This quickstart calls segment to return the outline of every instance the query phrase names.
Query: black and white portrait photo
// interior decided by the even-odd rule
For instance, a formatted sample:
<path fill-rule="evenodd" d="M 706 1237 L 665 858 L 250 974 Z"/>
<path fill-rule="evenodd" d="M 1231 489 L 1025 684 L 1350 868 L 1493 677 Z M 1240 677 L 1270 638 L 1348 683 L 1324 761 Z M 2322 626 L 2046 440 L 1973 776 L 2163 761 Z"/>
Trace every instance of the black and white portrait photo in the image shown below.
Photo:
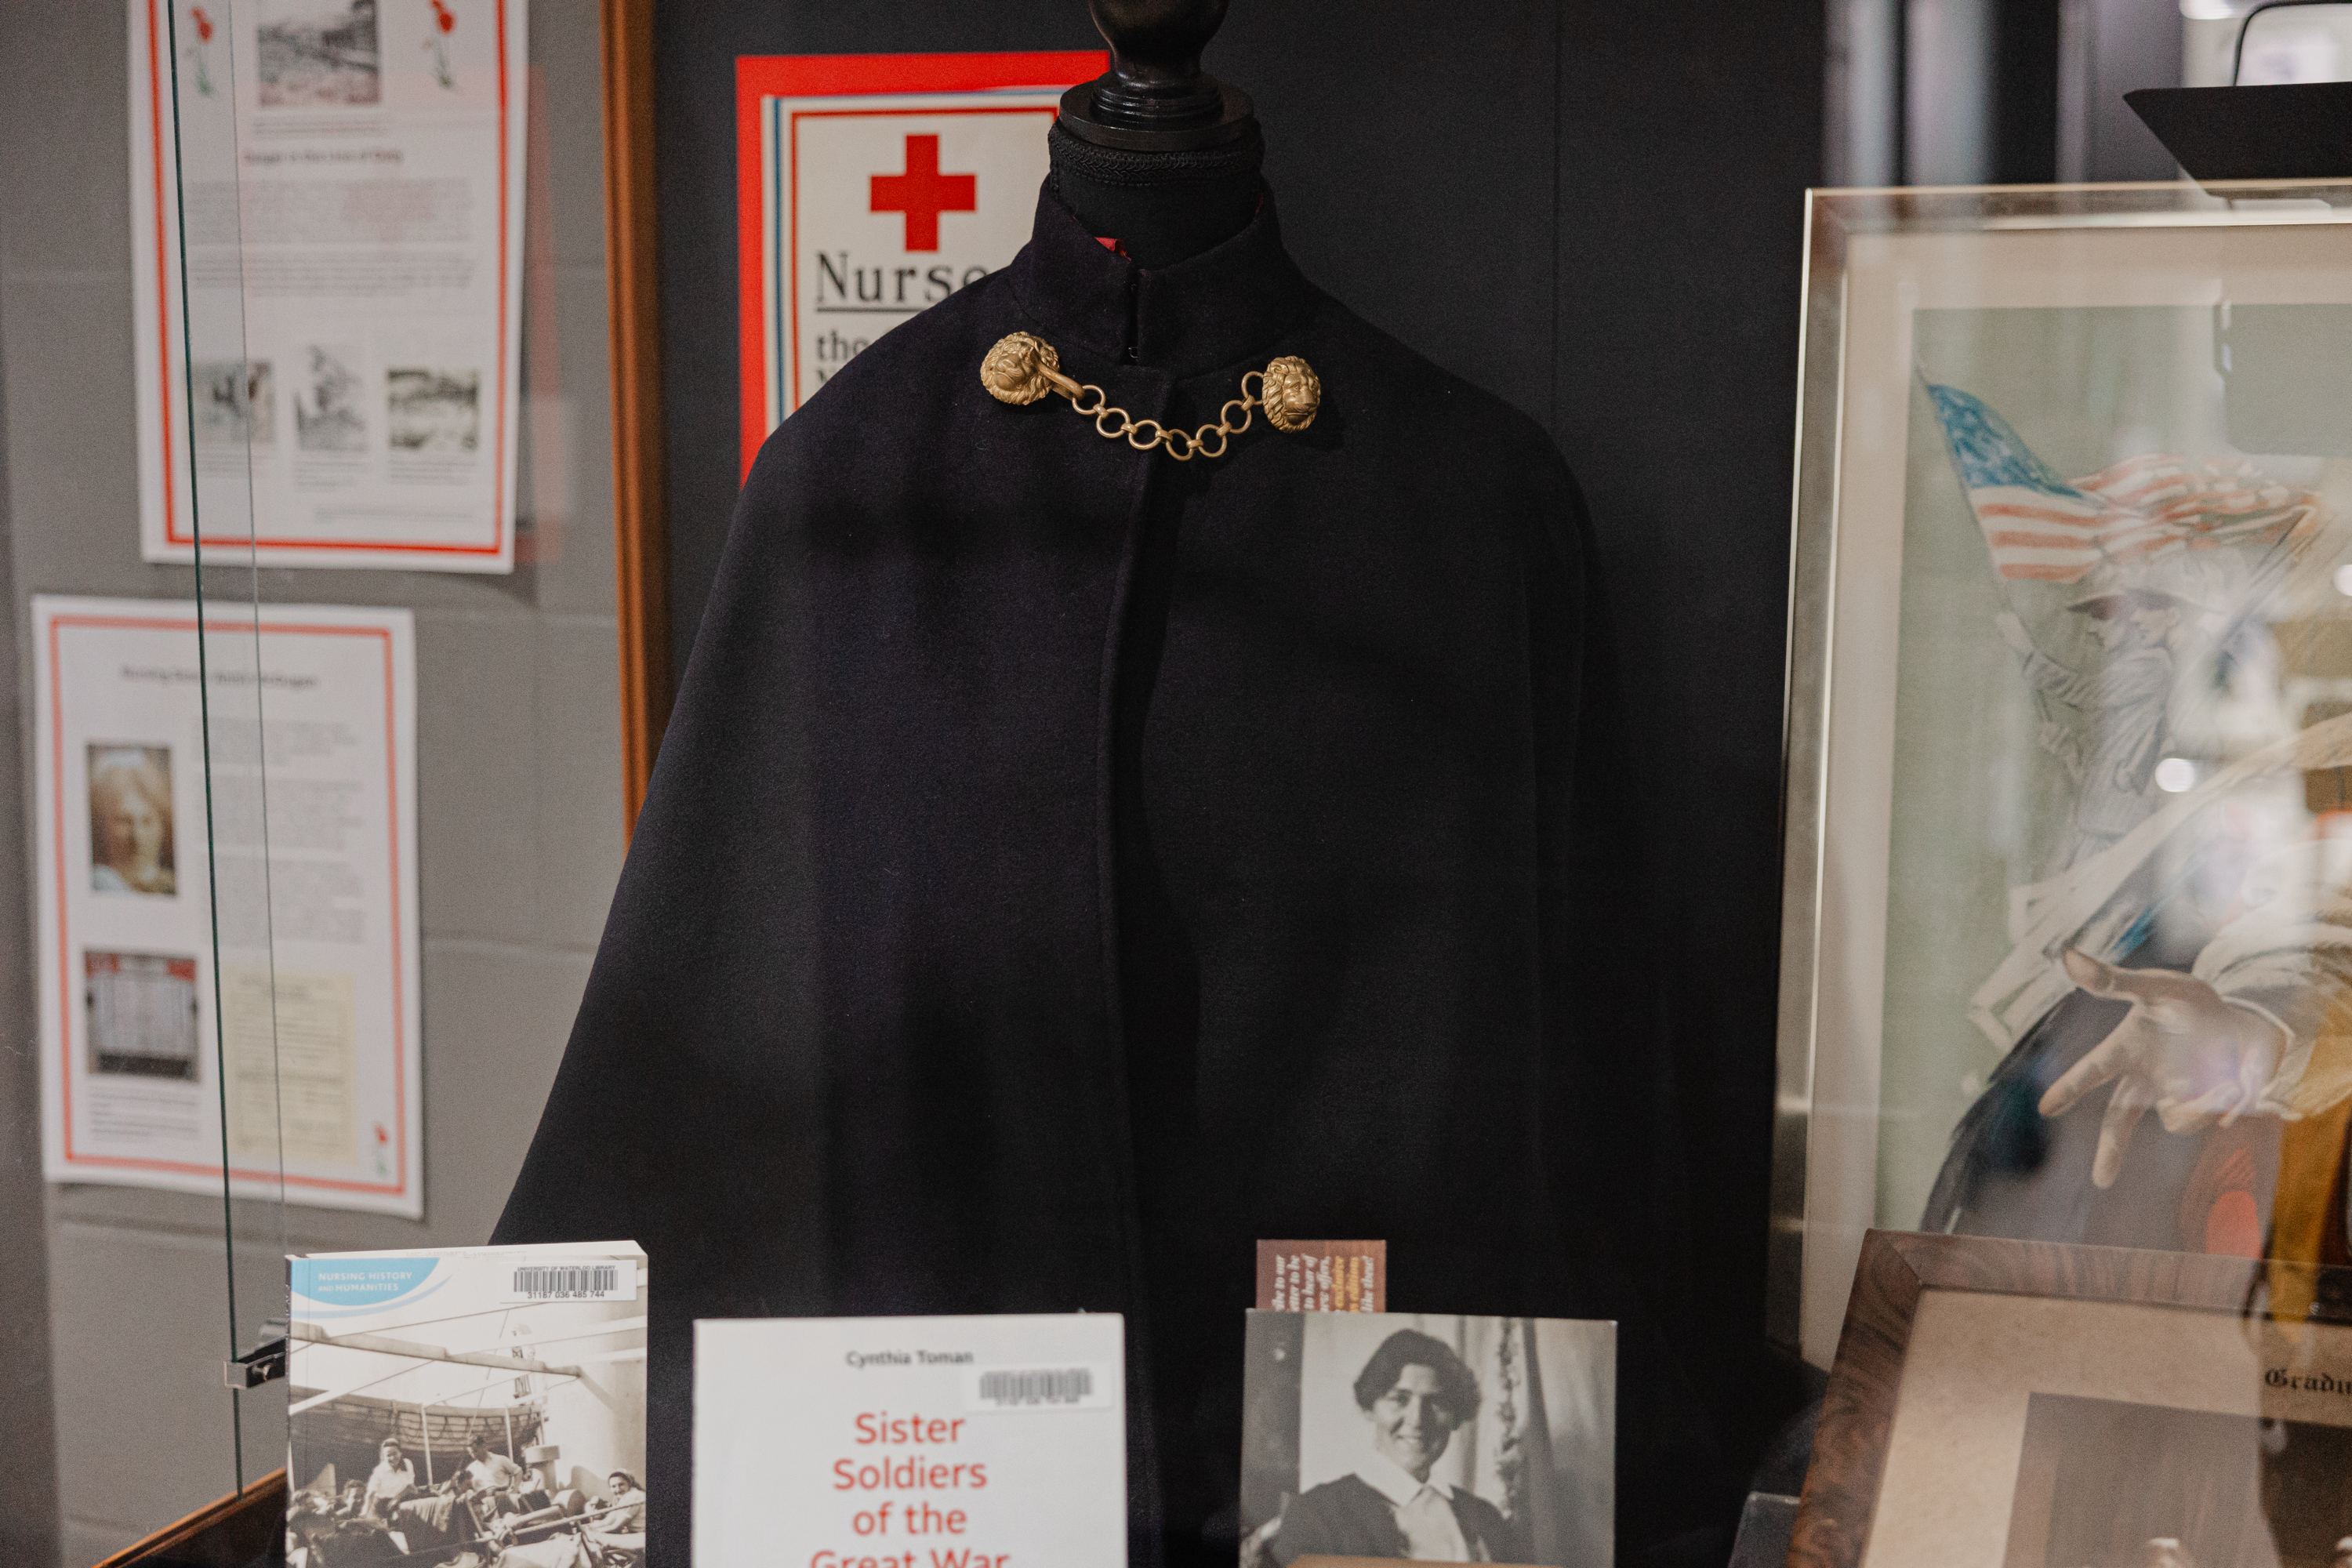
<path fill-rule="evenodd" d="M 1606 1568 L 1613 1554 L 1614 1325 L 1607 1322 L 1395 1313 L 1255 1313 L 1249 1316 L 1246 1372 L 1240 1568 L 1286 1568 L 1306 1556 L 1327 1556 Z"/>

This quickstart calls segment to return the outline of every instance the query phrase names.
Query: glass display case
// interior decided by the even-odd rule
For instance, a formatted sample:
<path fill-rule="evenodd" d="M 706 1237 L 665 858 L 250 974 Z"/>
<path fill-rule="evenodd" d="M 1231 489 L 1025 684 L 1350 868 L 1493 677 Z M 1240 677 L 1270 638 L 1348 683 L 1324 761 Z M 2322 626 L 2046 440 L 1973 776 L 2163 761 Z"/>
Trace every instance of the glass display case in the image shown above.
<path fill-rule="evenodd" d="M 608 451 L 597 24 L 594 6 L 145 0 L 56 18 L 53 80 L 22 88 L 17 104 L 127 106 L 128 136 L 11 148 L 17 210 L 54 217 L 10 234 L 11 603 L 22 710 L 25 951 L 22 1136 L 9 1142 L 11 1306 L 47 1338 L 47 1398 L 26 1415 L 57 1429 L 54 1491 L 44 1462 L 22 1504 L 59 1515 L 59 1559 L 93 1563 L 222 1500 L 284 1486 L 290 1393 L 283 1373 L 289 1253 L 478 1244 L 496 1219 L 561 1049 L 624 846 Z M 391 1413 L 446 1471 L 467 1413 L 431 1407 Z"/>
<path fill-rule="evenodd" d="M 2352 1054 L 2352 184 L 2058 186 L 1811 193 L 1801 331 L 1783 331 L 1810 124 L 1770 182 L 1620 181 L 1570 119 L 1609 40 L 1528 10 L 1325 38 L 1297 11 L 1250 21 L 1291 246 L 1244 158 L 1242 228 L 1160 267 L 1040 185 L 1067 94 L 1108 66 L 1079 3 L 907 19 L 759 6 L 660 32 L 646 0 L 125 0 L 102 24 L 61 6 L 0 128 L 6 235 L 8 595 L 18 719 L 16 913 L 0 912 L 6 1126 L 0 1329 L 56 1461 L 0 1494 L 58 1519 L 26 1551 L 79 1564 L 277 1507 L 343 1508 L 386 1437 L 426 1489 L 474 1467 L 627 1498 L 656 1553 L 699 1485 L 751 1544 L 770 1542 L 771 1385 L 693 1363 L 698 1331 L 779 1383 L 819 1343 L 846 1430 L 860 1430 L 863 1317 L 1077 1317 L 1093 1347 L 1064 1367 L 1045 1332 L 984 1371 L 929 1352 L 940 1399 L 1084 1407 L 1091 1529 L 1115 1547 L 1149 1496 L 1207 1559 L 1267 1565 L 1455 1492 L 1419 1545 L 1569 1565 L 1729 1540 L 1754 1458 L 1812 1384 L 1765 1337 L 1829 1368 L 1863 1282 L 1943 1289 L 1990 1256 L 2011 1286 L 2081 1268 L 2100 1310 L 2190 1301 L 2212 1339 L 2231 1290 L 2261 1290 L 2262 1352 L 2335 1310 Z M 385 1320 L 289 1291 L 289 1257 L 478 1248 L 581 1243 L 677 1292 L 467 1338 L 413 1299 Z M 2291 1410 L 2298 1465 L 2339 1449 L 2313 1402 L 2241 1399 L 2244 1356 L 2191 1414 L 2228 1416 L 2231 1471 Z M 1785 757 L 1777 719 L 1788 364 L 1802 347 Z M 1343 47 L 1403 82 L 1380 113 L 1316 97 Z M 2334 21 L 2313 15 L 2263 46 L 2270 78 L 2317 74 Z M 2049 1454 L 2114 1413 L 2056 1408 L 2002 1453 Z M 695 1479 L 689 1371 L 738 1461 Z M 2191 1285 L 2166 1291 L 2085 1245 L 2172 1258 Z M 1382 1404 L 1435 1409 L 1436 1434 L 1368 1436 Z M 629 1397 L 586 1411 L 591 1367 L 627 1360 Z M 1740 100 L 1712 135 L 1760 145 L 1772 116 Z M 104 102 L 103 135 L 22 135 Z M 1779 98 L 1819 102 L 1811 37 Z M 493 1258 L 467 1288 L 511 1316 Z M 1363 1321 L 1307 1312 L 1335 1279 Z M 398 1384 L 369 1355 L 446 1370 Z"/>

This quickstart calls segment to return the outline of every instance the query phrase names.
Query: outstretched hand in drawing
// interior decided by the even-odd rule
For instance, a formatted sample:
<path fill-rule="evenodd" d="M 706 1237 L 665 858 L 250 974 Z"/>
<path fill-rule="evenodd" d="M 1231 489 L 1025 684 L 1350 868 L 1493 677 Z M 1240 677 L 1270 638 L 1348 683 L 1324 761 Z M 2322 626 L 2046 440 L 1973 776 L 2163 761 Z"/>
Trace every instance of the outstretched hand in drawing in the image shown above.
<path fill-rule="evenodd" d="M 2288 1043 L 2285 1029 L 2260 1012 L 2231 1003 L 2209 984 L 2189 974 L 2166 970 L 2125 970 L 2071 949 L 2063 955 L 2063 967 L 2077 985 L 2097 996 L 2131 1003 L 2131 1011 L 2105 1038 L 2052 1086 L 2039 1103 L 2042 1116 L 2054 1118 L 2069 1110 L 2090 1090 L 2111 1080 L 2116 1084 L 2104 1114 L 2093 1170 L 2094 1184 L 2103 1189 L 2114 1185 L 2133 1133 L 2145 1113 L 2153 1108 L 2168 1132 L 2194 1131 L 2219 1121 L 2225 1125 L 2258 1110 Z"/>

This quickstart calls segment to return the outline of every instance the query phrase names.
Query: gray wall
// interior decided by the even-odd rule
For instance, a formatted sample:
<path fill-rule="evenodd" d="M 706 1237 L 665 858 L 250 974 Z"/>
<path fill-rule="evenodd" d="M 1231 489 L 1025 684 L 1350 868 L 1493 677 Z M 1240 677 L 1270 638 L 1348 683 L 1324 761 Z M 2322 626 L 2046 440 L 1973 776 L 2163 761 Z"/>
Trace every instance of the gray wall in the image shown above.
<path fill-rule="evenodd" d="M 25 729 L 30 724 L 23 607 L 35 592 L 190 598 L 194 573 L 138 560 L 128 197 L 126 7 L 118 0 L 0 3 L 0 406 L 4 406 L 6 647 L 0 649 L 0 815 L 18 826 L 1 838 L 0 994 L 0 1395 L 16 1449 L 0 1473 L 0 1560 L 87 1564 L 233 1487 L 232 1406 L 216 1370 L 229 1346 L 220 1201 L 110 1187 L 40 1185 L 26 940 Z M 440 1247 L 485 1241 L 520 1162 L 564 1042 L 622 855 L 607 419 L 596 5 L 593 0 L 535 0 L 531 7 L 532 159 L 525 309 L 524 542 L 540 557 L 508 577 L 320 571 L 206 574 L 209 594 L 256 590 L 264 600 L 406 605 L 416 611 L 426 1213 L 424 1223 L 245 1203 L 236 1205 L 238 1326 L 247 1338 L 282 1301 L 282 1249 Z M 243 1417 L 248 1479 L 283 1463 L 283 1391 L 248 1397 Z M 57 1462 L 53 1484 L 38 1451 L 52 1400 Z"/>
<path fill-rule="evenodd" d="M 46 1252 L 38 1133 L 38 1049 L 29 975 L 29 905 L 22 899 L 0 896 L 0 1415 L 8 1429 L 33 1435 L 18 1450 L 16 1464 L 0 1468 L 0 1562 L 35 1563 L 51 1561 L 57 1553 L 54 1448 L 43 1439 L 52 1422 Z M 16 638 L 6 634 L 15 613 L 6 552 L 0 552 L 0 825 L 24 821 L 18 739 L 21 718 Z M 18 836 L 0 828 L 0 889 L 25 886 L 26 867 Z M 9 522 L 6 443 L 0 439 L 0 538 L 5 538 Z M 9 231 L 0 213 L 0 323 L 7 315 L 5 253 Z M 5 385 L 0 385 L 0 429 L 5 429 Z M 0 339 L 0 364 L 5 363 L 5 339 Z M 0 46 L 0 66 L 9 57 Z"/>

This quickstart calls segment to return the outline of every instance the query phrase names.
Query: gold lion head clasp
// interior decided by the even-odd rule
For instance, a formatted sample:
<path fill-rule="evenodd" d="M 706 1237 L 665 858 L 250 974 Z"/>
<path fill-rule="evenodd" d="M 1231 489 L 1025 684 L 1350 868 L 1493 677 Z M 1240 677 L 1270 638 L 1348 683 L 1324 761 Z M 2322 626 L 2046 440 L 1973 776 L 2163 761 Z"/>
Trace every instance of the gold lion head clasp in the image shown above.
<path fill-rule="evenodd" d="M 1319 378 L 1301 357 L 1285 356 L 1272 360 L 1263 376 L 1262 401 L 1270 422 L 1281 432 L 1295 433 L 1308 428 L 1318 412 L 1322 391 Z"/>
<path fill-rule="evenodd" d="M 1041 400 L 1052 390 L 1051 376 L 1059 372 L 1058 353 L 1051 345 L 1028 332 L 1017 331 L 1002 338 L 986 354 L 981 371 L 982 382 L 993 398 L 1011 405 L 1024 405 Z"/>

